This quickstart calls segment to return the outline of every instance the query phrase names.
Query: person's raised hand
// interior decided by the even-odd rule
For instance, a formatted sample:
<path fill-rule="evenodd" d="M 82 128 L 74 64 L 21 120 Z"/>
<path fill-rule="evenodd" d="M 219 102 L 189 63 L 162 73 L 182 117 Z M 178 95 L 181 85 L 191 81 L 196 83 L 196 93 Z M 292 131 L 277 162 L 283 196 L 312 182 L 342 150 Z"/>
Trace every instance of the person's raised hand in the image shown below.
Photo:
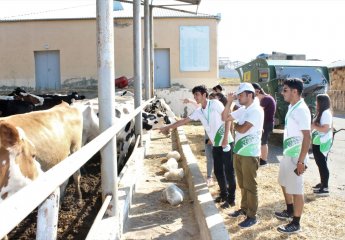
<path fill-rule="evenodd" d="M 227 95 L 227 99 L 230 103 L 231 102 L 237 98 L 235 92 L 229 92 Z"/>

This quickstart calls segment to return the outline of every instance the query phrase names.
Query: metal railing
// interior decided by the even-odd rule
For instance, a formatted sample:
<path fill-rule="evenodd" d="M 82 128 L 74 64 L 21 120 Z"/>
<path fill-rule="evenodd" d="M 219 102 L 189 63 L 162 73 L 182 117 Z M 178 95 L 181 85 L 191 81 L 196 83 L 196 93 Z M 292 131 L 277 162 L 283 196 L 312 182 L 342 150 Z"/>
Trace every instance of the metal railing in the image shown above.
<path fill-rule="evenodd" d="M 120 123 L 112 126 L 103 132 L 93 140 L 55 166 L 44 173 L 31 183 L 23 188 L 0 204 L 0 240 L 4 237 L 38 206 L 46 200 L 49 195 L 53 192 L 82 166 L 96 153 L 106 144 L 132 119 L 141 112 L 144 107 L 155 98 L 151 98 L 142 104 L 131 113 L 120 119 Z M 110 198 L 106 198 L 108 203 Z"/>

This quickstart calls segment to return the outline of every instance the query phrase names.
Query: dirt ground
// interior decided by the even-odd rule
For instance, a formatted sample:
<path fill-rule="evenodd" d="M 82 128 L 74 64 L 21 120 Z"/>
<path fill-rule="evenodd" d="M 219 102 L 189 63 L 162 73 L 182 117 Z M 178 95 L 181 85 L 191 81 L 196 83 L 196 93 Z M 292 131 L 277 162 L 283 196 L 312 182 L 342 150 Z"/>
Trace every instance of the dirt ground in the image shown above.
<path fill-rule="evenodd" d="M 243 218 L 233 219 L 227 215 L 239 207 L 240 197 L 240 190 L 236 190 L 236 207 L 224 210 L 217 206 L 223 217 L 231 239 L 344 239 L 345 233 L 345 224 L 343 220 L 345 218 L 344 199 L 332 195 L 326 198 L 316 198 L 312 193 L 311 186 L 315 183 L 306 178 L 305 195 L 306 202 L 301 222 L 303 231 L 299 234 L 288 237 L 277 232 L 276 228 L 280 225 L 285 223 L 273 218 L 273 212 L 284 209 L 284 200 L 277 182 L 278 166 L 277 163 L 258 170 L 259 197 L 259 205 L 258 214 L 260 223 L 248 230 L 242 230 L 237 225 Z M 198 228 L 194 218 L 193 209 L 193 202 L 189 200 L 188 187 L 184 181 L 176 182 L 177 186 L 184 191 L 185 199 L 179 206 L 174 207 L 160 201 L 161 192 L 169 183 L 165 181 L 160 166 L 168 151 L 175 149 L 174 145 L 175 141 L 158 134 L 153 136 L 152 144 L 145 161 L 145 170 L 137 187 L 137 192 L 134 196 L 127 232 L 123 239 L 200 239 Z M 82 175 L 82 190 L 84 202 L 80 208 L 76 204 L 73 184 L 69 184 L 59 215 L 60 216 L 58 234 L 58 239 L 85 239 L 96 215 L 101 206 L 101 190 L 99 157 L 95 156 L 84 168 Z M 196 124 L 183 127 L 193 152 L 198 161 L 202 173 L 206 176 L 206 161 L 204 153 L 204 131 L 201 125 Z M 37 211 L 31 214 L 16 228 L 9 235 L 10 239 L 35 239 Z M 218 188 L 216 184 L 210 187 L 211 194 L 215 197 L 218 193 Z"/>
<path fill-rule="evenodd" d="M 83 198 L 83 202 L 80 207 L 77 205 L 73 180 L 70 180 L 68 187 L 67 185 L 66 193 L 59 212 L 58 233 L 58 239 L 62 240 L 71 239 L 85 239 L 94 220 L 101 206 L 101 181 L 99 156 L 96 155 L 86 164 L 82 170 L 81 187 Z M 36 238 L 36 233 L 37 211 L 35 210 L 22 221 L 9 235 L 9 239 L 31 240 Z"/>
<path fill-rule="evenodd" d="M 311 186 L 315 183 L 308 178 L 305 179 L 305 201 L 304 212 L 301 220 L 302 232 L 298 234 L 289 236 L 283 235 L 277 232 L 276 228 L 282 224 L 286 224 L 287 222 L 277 220 L 273 215 L 275 211 L 280 211 L 286 208 L 280 187 L 277 182 L 278 171 L 279 167 L 278 162 L 263 168 L 259 168 L 257 180 L 258 181 L 259 201 L 258 215 L 259 223 L 250 229 L 241 229 L 236 225 L 244 219 L 242 218 L 235 219 L 229 217 L 228 214 L 239 208 L 241 198 L 239 189 L 237 186 L 236 195 L 236 206 L 225 210 L 220 208 L 219 203 L 217 206 L 220 212 L 223 217 L 231 239 L 325 239 L 344 239 L 345 233 L 345 224 L 343 220 L 345 218 L 344 203 L 344 198 L 337 195 L 332 195 L 329 197 L 318 198 L 313 195 Z M 204 131 L 202 126 L 198 124 L 184 126 L 185 133 L 188 139 L 192 150 L 198 161 L 199 167 L 205 177 L 206 175 L 206 161 L 203 142 L 204 136 Z M 211 193 L 214 198 L 218 195 L 218 188 L 217 183 L 209 188 Z"/>
<path fill-rule="evenodd" d="M 189 196 L 188 186 L 185 180 L 179 181 L 167 181 L 164 177 L 164 171 L 160 168 L 161 164 L 167 160 L 166 155 L 169 151 L 176 149 L 176 140 L 166 137 L 153 130 L 149 150 L 144 162 L 144 170 L 142 175 L 136 186 L 136 193 L 134 194 L 128 222 L 126 232 L 122 238 L 127 240 L 132 239 L 156 239 L 173 240 L 177 239 L 190 240 L 195 240 L 200 239 L 198 226 L 194 217 L 193 204 Z M 177 206 L 171 206 L 169 203 L 160 201 L 162 192 L 170 183 L 175 183 L 184 193 L 184 199 L 182 203 Z M 181 163 L 178 164 L 181 168 Z"/>

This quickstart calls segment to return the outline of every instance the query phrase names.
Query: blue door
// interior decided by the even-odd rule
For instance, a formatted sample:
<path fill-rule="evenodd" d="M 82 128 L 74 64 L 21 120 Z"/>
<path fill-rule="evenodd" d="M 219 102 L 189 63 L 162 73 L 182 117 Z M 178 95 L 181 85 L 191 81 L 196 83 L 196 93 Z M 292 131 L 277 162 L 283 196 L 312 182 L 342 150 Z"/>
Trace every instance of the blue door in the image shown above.
<path fill-rule="evenodd" d="M 61 85 L 60 74 L 60 55 L 59 51 L 34 51 L 35 61 L 35 70 L 36 86 L 36 90 L 56 90 L 60 89 Z"/>
<path fill-rule="evenodd" d="M 154 52 L 154 87 L 155 89 L 166 88 L 170 88 L 170 50 L 168 49 L 155 49 Z"/>

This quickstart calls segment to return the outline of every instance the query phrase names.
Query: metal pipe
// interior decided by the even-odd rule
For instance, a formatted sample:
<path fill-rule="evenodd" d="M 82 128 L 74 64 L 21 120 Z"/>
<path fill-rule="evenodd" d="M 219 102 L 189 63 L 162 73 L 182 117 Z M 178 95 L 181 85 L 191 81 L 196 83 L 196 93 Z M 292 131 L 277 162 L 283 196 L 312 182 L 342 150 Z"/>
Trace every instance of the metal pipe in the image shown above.
<path fill-rule="evenodd" d="M 151 98 L 151 90 L 150 71 L 150 53 L 151 49 L 150 40 L 150 17 L 149 0 L 145 0 L 144 5 L 144 46 L 145 44 L 144 51 L 144 57 L 145 63 L 144 61 L 145 75 L 145 100 L 146 100 Z"/>
<path fill-rule="evenodd" d="M 141 105 L 142 95 L 142 60 L 141 62 L 142 57 L 141 34 L 141 19 L 140 10 L 141 0 L 134 0 L 133 3 L 133 48 L 134 70 L 134 103 L 135 109 Z M 136 136 L 142 136 L 142 115 L 140 114 L 135 117 L 135 130 Z M 142 146 L 142 140 L 140 140 L 140 146 Z"/>
<path fill-rule="evenodd" d="M 97 57 L 98 79 L 98 92 L 99 106 L 100 128 L 101 132 L 115 124 L 115 91 L 114 78 L 115 74 L 114 45 L 114 33 L 113 12 L 112 8 L 113 4 L 113 0 L 97 0 L 96 3 L 97 25 Z M 118 216 L 118 194 L 117 177 L 116 136 L 111 140 L 105 145 L 101 151 L 102 163 L 101 162 L 102 184 L 102 199 L 104 200 L 107 195 L 112 195 L 113 197 L 110 203 L 108 215 L 113 216 Z"/>
<path fill-rule="evenodd" d="M 154 71 L 155 73 L 154 66 L 154 41 L 153 20 L 154 20 L 153 15 L 153 8 L 151 5 L 149 9 L 150 11 L 150 48 L 151 46 L 150 53 L 150 73 L 151 80 L 150 78 L 151 83 L 151 87 L 150 92 L 151 90 L 151 96 L 154 96 Z"/>

